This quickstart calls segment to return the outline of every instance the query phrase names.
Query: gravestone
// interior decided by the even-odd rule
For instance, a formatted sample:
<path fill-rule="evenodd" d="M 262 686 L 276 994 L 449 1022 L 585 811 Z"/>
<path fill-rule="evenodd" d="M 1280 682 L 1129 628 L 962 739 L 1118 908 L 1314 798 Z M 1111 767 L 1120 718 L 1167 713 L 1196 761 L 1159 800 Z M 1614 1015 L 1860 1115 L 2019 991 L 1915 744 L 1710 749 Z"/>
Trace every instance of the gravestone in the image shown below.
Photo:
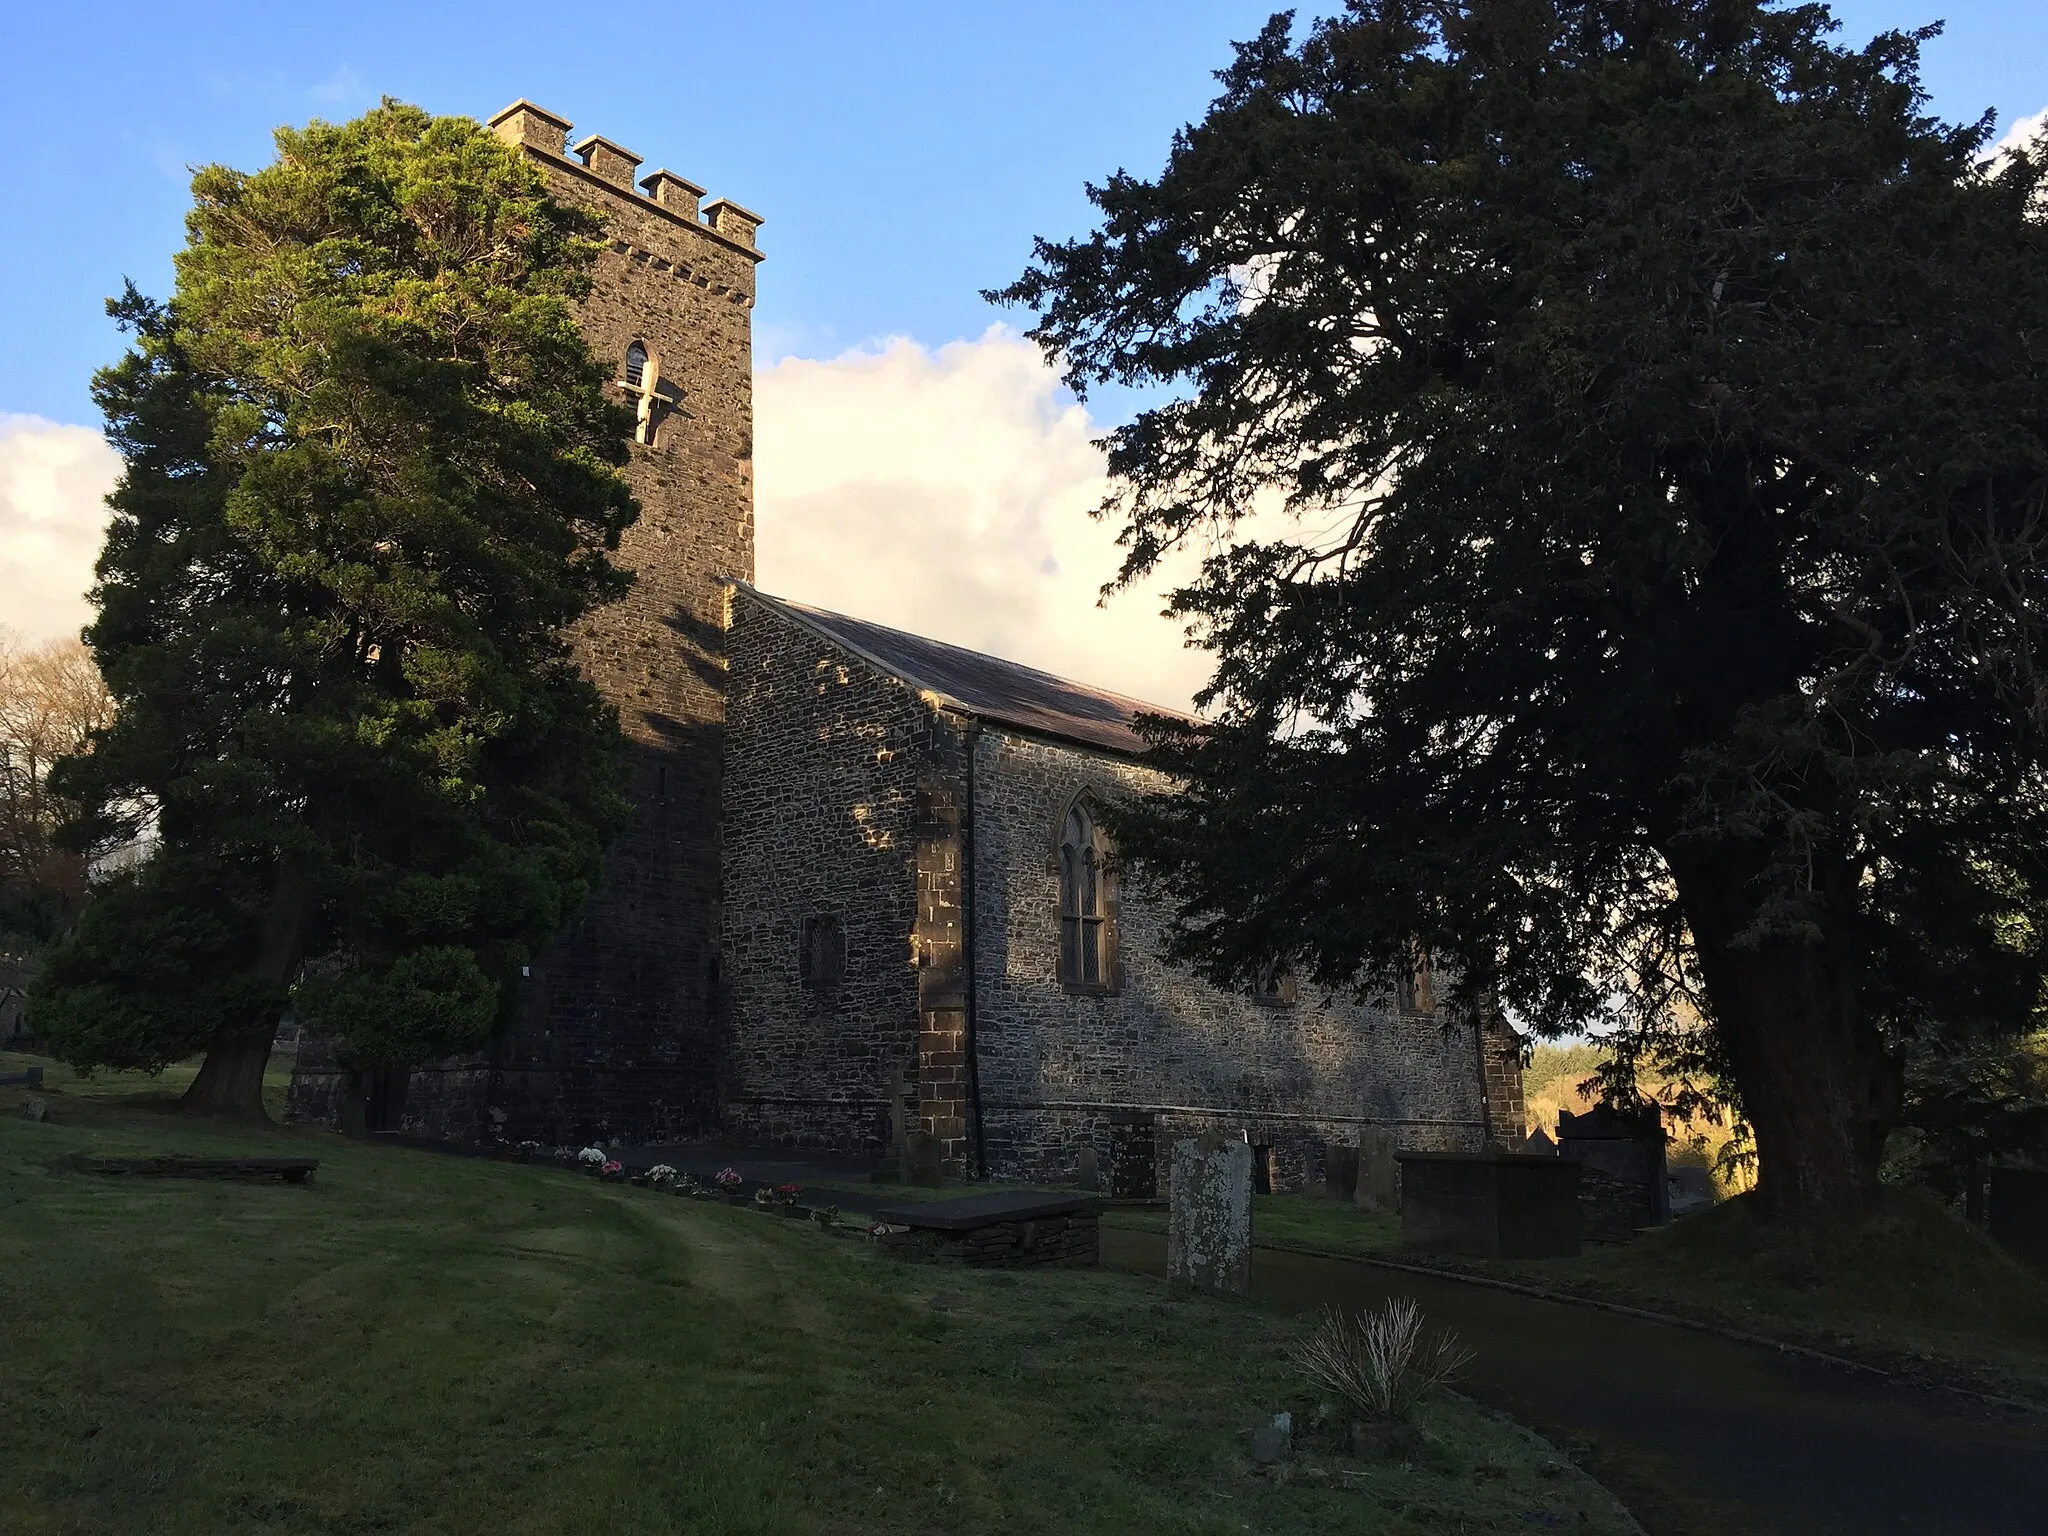
<path fill-rule="evenodd" d="M 1155 1114 L 1142 1111 L 1114 1111 L 1107 1116 L 1109 1193 L 1115 1199 L 1152 1200 L 1158 1197 L 1157 1160 L 1157 1123 Z"/>
<path fill-rule="evenodd" d="M 1278 1167 L 1277 1149 L 1269 1144 L 1252 1144 L 1254 1193 L 1260 1195 L 1272 1195 L 1279 1192 L 1280 1178 Z"/>
<path fill-rule="evenodd" d="M 932 1188 L 941 1187 L 943 1148 L 938 1139 L 920 1127 L 911 1132 L 908 1139 L 909 1163 L 909 1182 L 914 1185 Z"/>
<path fill-rule="evenodd" d="M 1100 1180 L 1097 1156 L 1093 1147 L 1083 1147 L 1078 1154 L 1075 1181 L 1076 1186 L 1084 1191 L 1095 1192 L 1100 1188 Z"/>
<path fill-rule="evenodd" d="M 2048 1171 L 1994 1167 L 1989 1172 L 1988 1230 L 1991 1237 L 2021 1261 L 2048 1272 Z"/>
<path fill-rule="evenodd" d="M 903 1073 L 897 1071 L 887 1079 L 884 1086 L 887 1108 L 890 1157 L 894 1165 L 892 1172 L 897 1182 L 910 1184 L 913 1170 L 909 1140 L 910 1124 L 908 1104 L 909 1086 Z"/>
<path fill-rule="evenodd" d="M 1400 1153 L 1402 1238 L 1404 1246 L 1428 1251 L 1496 1258 L 1574 1257 L 1580 1250 L 1579 1164 L 1566 1158 L 1493 1151 L 1474 1153 Z"/>
<path fill-rule="evenodd" d="M 1558 1151 L 1557 1145 L 1544 1130 L 1539 1127 L 1527 1137 L 1519 1150 L 1529 1155 L 1556 1155 Z"/>
<path fill-rule="evenodd" d="M 1627 1242 L 1643 1227 L 1667 1224 L 1671 1216 L 1665 1164 L 1665 1141 L 1659 1108 L 1654 1104 L 1626 1112 L 1604 1103 L 1581 1115 L 1562 1109 L 1559 1115 L 1558 1154 L 1577 1161 L 1584 1171 L 1580 1186 L 1584 1236 L 1593 1241 Z"/>
<path fill-rule="evenodd" d="M 1327 1142 L 1324 1148 L 1325 1183 L 1324 1194 L 1329 1200 L 1354 1201 L 1360 1168 L 1359 1148 L 1345 1143 Z"/>
<path fill-rule="evenodd" d="M 1252 1229 L 1253 1149 L 1242 1140 L 1227 1140 L 1212 1132 L 1201 1137 L 1176 1140 L 1172 1146 L 1169 1179 L 1168 1279 L 1204 1289 L 1243 1292 L 1249 1288 Z"/>
<path fill-rule="evenodd" d="M 48 1115 L 48 1106 L 46 1100 L 39 1096 L 31 1096 L 23 1101 L 17 1111 L 19 1118 L 30 1121 L 39 1122 L 46 1120 Z"/>
<path fill-rule="evenodd" d="M 1393 1133 L 1379 1127 L 1368 1126 L 1361 1129 L 1354 1197 L 1357 1206 L 1390 1213 L 1399 1209 L 1397 1144 Z"/>

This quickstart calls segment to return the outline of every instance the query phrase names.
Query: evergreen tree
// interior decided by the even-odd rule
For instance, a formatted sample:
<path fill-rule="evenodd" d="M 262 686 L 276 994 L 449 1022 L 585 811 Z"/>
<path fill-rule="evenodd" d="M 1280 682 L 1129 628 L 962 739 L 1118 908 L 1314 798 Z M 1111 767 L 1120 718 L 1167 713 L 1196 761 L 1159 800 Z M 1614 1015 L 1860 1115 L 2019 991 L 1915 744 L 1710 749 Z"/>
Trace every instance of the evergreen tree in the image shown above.
<path fill-rule="evenodd" d="M 31 998 L 35 1027 L 74 1065 L 151 1069 L 204 1049 L 189 1108 L 261 1115 L 261 1074 L 282 1009 L 344 1039 L 352 1062 L 394 1066 L 480 1046 L 509 1002 L 520 965 L 578 909 L 623 813 L 618 723 L 569 660 L 563 628 L 629 584 L 606 555 L 638 512 L 619 472 L 631 423 L 581 339 L 572 312 L 598 250 L 592 218 L 549 199 L 535 169 L 476 123 L 389 102 L 351 123 L 279 130 L 276 161 L 253 175 L 215 166 L 199 171 L 173 299 L 158 305 L 130 290 L 110 307 L 137 342 L 94 386 L 125 465 L 93 597 L 100 613 L 86 633 L 118 707 L 92 751 L 59 764 L 52 785 L 85 809 L 69 829 L 75 845 L 98 851 L 141 838 L 125 868 L 104 877 Z"/>
<path fill-rule="evenodd" d="M 1761 0 L 1361 0 L 1296 40 L 1285 15 L 1240 50 L 1206 119 L 1177 136 L 1164 174 L 1091 188 L 1103 218 L 1090 238 L 1048 245 L 1003 297 L 1039 310 L 1035 335 L 1078 391 L 1110 381 L 1166 389 L 1108 442 L 1129 582 L 1198 537 L 1211 553 L 1173 605 L 1216 655 L 1214 731 L 1162 733 L 1161 759 L 1189 788 L 1126 822 L 1127 847 L 1175 901 L 1177 952 L 1228 978 L 1287 954 L 1330 986 L 1392 977 L 1425 948 L 1476 1002 L 1494 994 L 1543 1031 L 1608 1021 L 1652 1029 L 1681 997 L 1709 1027 L 1700 1052 L 1754 1128 L 1765 1200 L 1805 1211 L 1871 1190 L 1914 1040 L 2020 1032 L 2040 1006 L 2048 893 L 2043 528 L 2048 506 L 2048 240 L 2038 155 L 1984 159 L 1991 121 L 1952 126 L 1929 115 L 1916 71 L 1924 31 L 1843 47 L 1826 7 Z"/>

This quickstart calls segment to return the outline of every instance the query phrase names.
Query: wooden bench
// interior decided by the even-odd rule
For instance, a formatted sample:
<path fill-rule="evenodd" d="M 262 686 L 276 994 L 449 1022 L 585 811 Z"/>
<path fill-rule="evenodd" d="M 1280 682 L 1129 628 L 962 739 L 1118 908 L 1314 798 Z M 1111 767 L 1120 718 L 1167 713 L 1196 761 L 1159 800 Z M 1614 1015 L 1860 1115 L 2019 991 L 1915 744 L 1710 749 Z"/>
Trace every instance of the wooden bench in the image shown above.
<path fill-rule="evenodd" d="M 937 1257 L 988 1267 L 1089 1266 L 1099 1262 L 1099 1202 L 1091 1197 L 1043 1193 L 1025 1190 L 973 1195 L 955 1199 L 904 1203 L 876 1212 L 876 1221 L 907 1229 L 913 1244 Z"/>
<path fill-rule="evenodd" d="M 291 1184 L 306 1184 L 319 1165 L 317 1159 L 291 1157 L 275 1158 L 194 1157 L 162 1156 L 141 1158 L 84 1157 L 77 1160 L 81 1171 L 108 1176 L 250 1180 L 278 1179 Z"/>

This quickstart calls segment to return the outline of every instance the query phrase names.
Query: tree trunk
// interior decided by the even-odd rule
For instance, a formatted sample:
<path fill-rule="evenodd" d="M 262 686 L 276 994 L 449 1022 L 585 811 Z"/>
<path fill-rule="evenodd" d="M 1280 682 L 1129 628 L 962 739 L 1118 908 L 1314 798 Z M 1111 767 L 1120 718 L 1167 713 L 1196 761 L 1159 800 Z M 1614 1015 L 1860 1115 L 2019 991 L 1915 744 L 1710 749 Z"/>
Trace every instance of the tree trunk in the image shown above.
<path fill-rule="evenodd" d="M 1886 1135 L 1898 1119 L 1903 1095 L 1903 1070 L 1859 1006 L 1857 952 L 1844 936 L 1855 922 L 1854 875 L 1847 871 L 1818 868 L 1818 934 L 1756 934 L 1763 858 L 1723 848 L 1703 857 L 1693 849 L 1669 859 L 1695 943 L 1718 1034 L 1757 1144 L 1760 1201 L 1773 1212 L 1813 1216 L 1857 1204 L 1875 1194 Z"/>
<path fill-rule="evenodd" d="M 184 1112 L 268 1120 L 262 1098 L 263 1078 L 275 1034 L 274 1026 L 269 1033 L 237 1037 L 216 1037 L 210 1044 L 198 1075 L 179 1102 Z"/>
<path fill-rule="evenodd" d="M 263 1077 L 279 1020 L 274 1016 L 248 1033 L 220 1034 L 210 1044 L 199 1074 L 180 1101 L 180 1110 L 189 1113 L 230 1116 L 268 1121 L 262 1098 Z M 284 988 L 293 981 L 302 965 L 317 909 L 317 895 L 302 875 L 282 867 L 274 878 L 272 903 L 266 916 L 264 938 L 256 969 L 259 976 Z"/>

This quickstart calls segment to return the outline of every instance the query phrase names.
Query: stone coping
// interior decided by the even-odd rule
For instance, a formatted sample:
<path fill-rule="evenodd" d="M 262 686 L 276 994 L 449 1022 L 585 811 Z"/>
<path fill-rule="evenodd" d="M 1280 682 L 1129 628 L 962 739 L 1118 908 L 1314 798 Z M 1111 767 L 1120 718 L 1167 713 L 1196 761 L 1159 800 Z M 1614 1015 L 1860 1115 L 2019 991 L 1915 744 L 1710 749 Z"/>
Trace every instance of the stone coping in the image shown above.
<path fill-rule="evenodd" d="M 1554 1167 L 1564 1163 L 1576 1163 L 1576 1159 L 1549 1154 L 1500 1151 L 1463 1152 L 1398 1151 L 1394 1154 L 1396 1162 L 1445 1162 L 1499 1164 L 1527 1164 Z"/>
<path fill-rule="evenodd" d="M 1004 1191 L 947 1200 L 905 1203 L 875 1212 L 877 1219 L 894 1225 L 949 1232 L 963 1232 L 998 1223 L 1046 1218 L 1083 1212 L 1096 1213 L 1100 1202 L 1089 1196 L 1042 1195 L 1032 1191 Z"/>

